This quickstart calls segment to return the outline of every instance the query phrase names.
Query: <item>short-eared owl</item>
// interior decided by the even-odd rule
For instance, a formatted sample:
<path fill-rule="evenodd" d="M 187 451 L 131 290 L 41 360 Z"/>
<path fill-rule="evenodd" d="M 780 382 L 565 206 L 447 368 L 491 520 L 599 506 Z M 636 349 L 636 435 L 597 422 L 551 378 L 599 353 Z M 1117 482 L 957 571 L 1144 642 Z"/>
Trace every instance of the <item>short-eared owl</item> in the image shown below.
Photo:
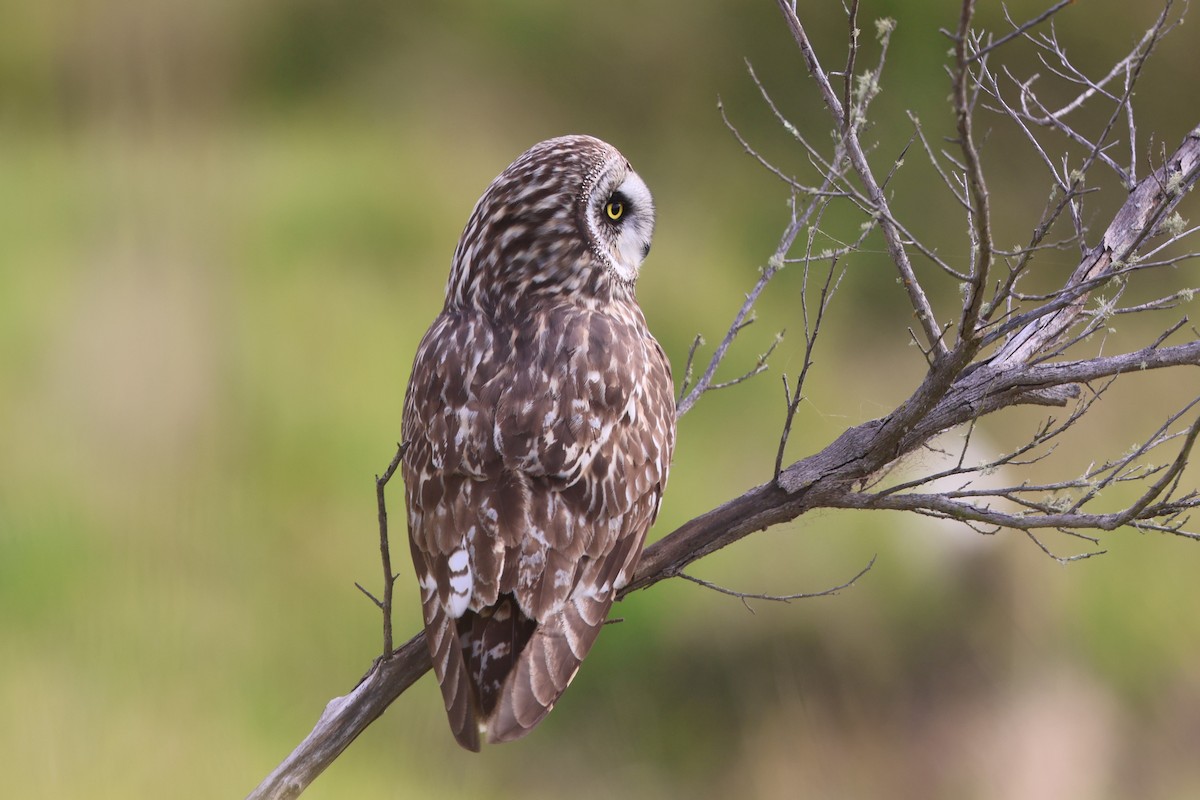
<path fill-rule="evenodd" d="M 634 294 L 635 281 L 651 243 L 655 212 L 647 186 L 615 148 L 590 136 L 566 136 L 536 144 L 501 173 L 478 200 L 454 253 L 444 307 L 418 346 L 404 407 L 403 439 L 408 445 L 402 462 L 412 554 L 420 586 L 427 639 L 454 736 L 464 748 L 479 750 L 481 733 L 492 743 L 518 739 L 540 723 L 569 684 L 599 633 L 617 590 L 632 577 L 648 529 L 657 515 L 673 451 L 675 416 L 669 361 L 649 331 Z"/>

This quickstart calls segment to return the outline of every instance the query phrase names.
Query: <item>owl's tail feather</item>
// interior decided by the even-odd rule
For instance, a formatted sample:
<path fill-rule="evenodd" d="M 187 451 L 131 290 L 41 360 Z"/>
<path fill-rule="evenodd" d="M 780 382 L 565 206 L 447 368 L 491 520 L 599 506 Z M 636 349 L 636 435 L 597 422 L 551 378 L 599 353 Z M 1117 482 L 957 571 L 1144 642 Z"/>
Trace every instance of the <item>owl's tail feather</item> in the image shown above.
<path fill-rule="evenodd" d="M 488 741 L 492 743 L 511 741 L 525 736 L 550 712 L 559 697 L 571 682 L 598 635 L 612 602 L 612 595 L 606 597 L 578 596 L 569 598 L 563 607 L 538 626 L 522 650 L 513 669 L 507 676 L 485 721 Z"/>
<path fill-rule="evenodd" d="M 471 682 L 455 622 L 435 600 L 424 604 L 427 618 L 426 631 L 434 671 L 440 685 L 450 726 L 457 741 L 464 748 L 474 752 L 480 751 L 480 733 L 478 705 L 475 689 Z"/>
<path fill-rule="evenodd" d="M 468 610 L 458 621 L 459 640 L 463 651 L 469 678 L 476 693 L 480 719 L 490 716 L 496 706 L 505 681 L 536 629 L 536 622 L 523 614 L 512 594 L 500 595 L 496 604 L 476 612 Z"/>

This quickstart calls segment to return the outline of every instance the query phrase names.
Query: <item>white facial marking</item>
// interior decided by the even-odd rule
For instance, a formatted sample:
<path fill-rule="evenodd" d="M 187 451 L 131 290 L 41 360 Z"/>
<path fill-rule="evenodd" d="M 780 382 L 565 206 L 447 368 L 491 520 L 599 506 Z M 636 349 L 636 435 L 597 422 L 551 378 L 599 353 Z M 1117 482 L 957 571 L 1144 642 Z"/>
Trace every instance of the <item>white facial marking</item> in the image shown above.
<path fill-rule="evenodd" d="M 653 201 L 648 188 L 636 173 L 630 173 L 618 190 L 628 197 L 634 213 L 620 229 L 613 255 L 614 265 L 619 275 L 624 279 L 631 282 L 636 279 L 641 265 L 645 257 L 652 238 L 654 220 Z"/>

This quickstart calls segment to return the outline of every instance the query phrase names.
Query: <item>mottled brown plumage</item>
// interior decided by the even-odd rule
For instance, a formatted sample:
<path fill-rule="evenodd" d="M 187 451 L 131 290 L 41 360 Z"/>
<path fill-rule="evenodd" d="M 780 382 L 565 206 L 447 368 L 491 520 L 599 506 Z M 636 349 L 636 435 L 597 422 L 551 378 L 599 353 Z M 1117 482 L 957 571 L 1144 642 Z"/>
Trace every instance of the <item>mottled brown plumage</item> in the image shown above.
<path fill-rule="evenodd" d="M 612 147 L 592 137 L 568 136 L 536 144 L 499 175 L 477 203 L 455 252 L 445 305 L 418 348 L 404 407 L 403 440 L 409 445 L 402 463 L 412 554 L 420 586 L 428 643 L 454 735 L 462 746 L 478 751 L 481 731 L 492 743 L 520 738 L 543 719 L 572 679 L 600 630 L 618 588 L 628 582 L 660 503 L 673 451 L 675 415 L 669 364 L 634 299 L 634 282 L 649 247 L 655 218 L 650 194 L 624 157 Z"/>

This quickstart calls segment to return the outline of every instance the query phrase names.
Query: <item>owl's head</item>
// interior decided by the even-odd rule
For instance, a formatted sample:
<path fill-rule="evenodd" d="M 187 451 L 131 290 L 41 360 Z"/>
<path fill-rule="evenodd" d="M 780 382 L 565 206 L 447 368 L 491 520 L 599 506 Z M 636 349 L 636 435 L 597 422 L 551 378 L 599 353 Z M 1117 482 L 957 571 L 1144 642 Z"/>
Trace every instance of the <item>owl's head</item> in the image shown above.
<path fill-rule="evenodd" d="M 612 146 L 591 136 L 574 135 L 545 140 L 526 151 L 494 180 L 476 204 L 456 249 L 447 291 L 447 305 L 461 307 L 472 305 L 498 310 L 536 298 L 571 298 L 577 301 L 602 303 L 614 299 L 631 299 L 640 267 L 650 249 L 655 217 L 651 193 L 623 155 Z"/>

